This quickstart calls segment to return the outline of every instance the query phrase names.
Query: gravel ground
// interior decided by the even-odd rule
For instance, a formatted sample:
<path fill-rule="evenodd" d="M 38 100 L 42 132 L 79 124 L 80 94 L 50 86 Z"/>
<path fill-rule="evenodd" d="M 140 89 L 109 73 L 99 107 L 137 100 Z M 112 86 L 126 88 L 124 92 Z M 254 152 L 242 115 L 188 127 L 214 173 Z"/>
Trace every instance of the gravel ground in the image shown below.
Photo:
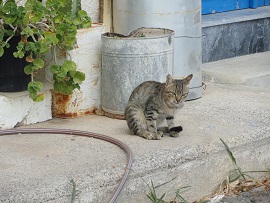
<path fill-rule="evenodd" d="M 236 196 L 227 196 L 223 197 L 220 201 L 217 202 L 222 203 L 270 203 L 270 191 L 267 191 L 258 189 L 254 189 L 254 190 L 247 192 L 243 192 Z M 210 202 L 213 203 L 215 202 Z"/>

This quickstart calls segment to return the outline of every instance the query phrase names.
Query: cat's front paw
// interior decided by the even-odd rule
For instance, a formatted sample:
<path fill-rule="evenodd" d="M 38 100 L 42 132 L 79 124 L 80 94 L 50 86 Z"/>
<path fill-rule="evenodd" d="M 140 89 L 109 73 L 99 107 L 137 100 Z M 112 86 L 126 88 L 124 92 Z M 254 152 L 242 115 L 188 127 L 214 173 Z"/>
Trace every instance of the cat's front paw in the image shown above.
<path fill-rule="evenodd" d="M 171 131 L 170 130 L 169 135 L 172 137 L 178 137 L 179 136 L 179 132 Z"/>
<path fill-rule="evenodd" d="M 146 139 L 150 140 L 154 139 L 154 138 L 153 134 L 148 131 L 145 131 L 141 133 L 140 136 Z"/>
<path fill-rule="evenodd" d="M 161 131 L 157 131 L 157 133 L 155 134 L 153 139 L 160 140 L 161 138 L 162 136 L 163 138 L 163 132 Z"/>

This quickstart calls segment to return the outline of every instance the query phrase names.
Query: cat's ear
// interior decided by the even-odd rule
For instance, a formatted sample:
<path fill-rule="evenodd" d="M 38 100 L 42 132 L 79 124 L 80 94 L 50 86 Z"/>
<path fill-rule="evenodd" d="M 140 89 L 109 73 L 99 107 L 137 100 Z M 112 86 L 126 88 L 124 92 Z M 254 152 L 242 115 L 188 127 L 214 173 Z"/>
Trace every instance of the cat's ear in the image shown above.
<path fill-rule="evenodd" d="M 191 78 L 192 80 L 193 74 L 191 74 L 189 75 L 184 79 L 186 82 L 190 82 Z"/>
<path fill-rule="evenodd" d="M 169 73 L 166 78 L 166 85 L 169 85 L 173 83 L 173 79 L 171 75 Z"/>

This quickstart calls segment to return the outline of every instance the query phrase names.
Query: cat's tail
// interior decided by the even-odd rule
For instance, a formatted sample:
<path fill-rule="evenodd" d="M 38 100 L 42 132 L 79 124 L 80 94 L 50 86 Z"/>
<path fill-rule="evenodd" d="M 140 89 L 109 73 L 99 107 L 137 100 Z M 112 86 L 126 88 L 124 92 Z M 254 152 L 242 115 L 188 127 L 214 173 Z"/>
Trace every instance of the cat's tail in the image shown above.
<path fill-rule="evenodd" d="M 147 128 L 145 116 L 141 107 L 137 106 L 137 105 L 132 103 L 128 103 L 128 104 L 125 110 L 125 116 L 127 123 L 128 126 L 131 131 L 136 135 L 142 136 L 141 135 L 141 133 L 146 130 L 147 130 Z"/>

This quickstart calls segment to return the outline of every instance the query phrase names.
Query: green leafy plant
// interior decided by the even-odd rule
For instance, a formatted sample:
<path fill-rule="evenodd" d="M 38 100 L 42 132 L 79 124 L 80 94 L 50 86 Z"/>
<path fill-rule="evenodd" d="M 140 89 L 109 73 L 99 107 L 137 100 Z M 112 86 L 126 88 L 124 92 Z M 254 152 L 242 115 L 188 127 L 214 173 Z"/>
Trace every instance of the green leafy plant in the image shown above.
<path fill-rule="evenodd" d="M 20 36 L 20 41 L 17 45 L 17 51 L 13 53 L 14 57 L 19 58 L 24 58 L 29 63 L 24 69 L 24 71 L 27 75 L 31 75 L 31 81 L 28 85 L 28 89 L 31 98 L 35 101 L 41 101 L 45 98 L 41 92 L 43 85 L 40 81 L 35 81 L 35 76 L 40 68 L 44 68 L 45 64 L 45 56 L 50 52 L 52 53 L 53 61 L 50 70 L 53 75 L 54 82 L 53 86 L 56 91 L 63 94 L 70 95 L 75 88 L 80 89 L 80 85 L 85 79 L 85 74 L 77 70 L 76 64 L 71 60 L 65 60 L 64 62 L 60 62 L 56 55 L 56 50 L 59 49 L 65 53 L 69 50 L 72 50 L 76 45 L 76 34 L 78 28 L 88 28 L 91 24 L 91 20 L 85 11 L 81 9 L 80 2 L 79 0 L 47 0 L 45 6 L 40 0 L 26 0 L 25 6 L 20 6 L 13 0 L 8 0 L 6 1 L 0 0 L 0 58 L 4 53 L 5 49 L 10 47 L 9 41 L 15 36 Z"/>

